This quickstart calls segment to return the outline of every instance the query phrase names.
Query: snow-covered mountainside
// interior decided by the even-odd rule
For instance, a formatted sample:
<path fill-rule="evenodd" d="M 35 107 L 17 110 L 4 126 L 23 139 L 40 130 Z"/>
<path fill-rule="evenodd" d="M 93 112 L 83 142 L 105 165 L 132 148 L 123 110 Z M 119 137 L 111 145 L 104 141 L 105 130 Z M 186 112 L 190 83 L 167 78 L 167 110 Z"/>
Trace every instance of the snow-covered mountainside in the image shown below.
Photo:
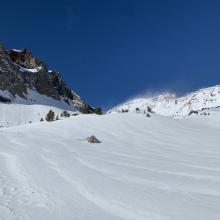
<path fill-rule="evenodd" d="M 154 114 L 149 118 L 142 114 L 131 113 L 123 114 L 107 114 L 102 116 L 92 115 L 81 115 L 50 123 L 46 122 L 36 123 L 9 128 L 0 128 L 0 220 L 68 220 L 166 220 L 220 220 L 220 214 L 220 134 L 220 112 L 212 110 L 209 116 L 192 116 L 185 118 L 175 119 Z M 93 133 L 101 142 L 100 144 L 91 144 L 84 140 Z"/>
<path fill-rule="evenodd" d="M 120 112 L 125 111 L 134 112 L 138 107 L 142 111 L 146 111 L 149 106 L 155 113 L 167 116 L 185 116 L 189 115 L 193 111 L 200 111 L 204 109 L 216 108 L 220 107 L 220 87 L 218 84 L 217 86 L 201 89 L 195 92 L 189 94 L 183 97 L 178 98 L 173 94 L 168 93 L 164 93 L 158 96 L 149 98 L 140 98 L 134 99 L 117 106 L 107 112 Z"/>

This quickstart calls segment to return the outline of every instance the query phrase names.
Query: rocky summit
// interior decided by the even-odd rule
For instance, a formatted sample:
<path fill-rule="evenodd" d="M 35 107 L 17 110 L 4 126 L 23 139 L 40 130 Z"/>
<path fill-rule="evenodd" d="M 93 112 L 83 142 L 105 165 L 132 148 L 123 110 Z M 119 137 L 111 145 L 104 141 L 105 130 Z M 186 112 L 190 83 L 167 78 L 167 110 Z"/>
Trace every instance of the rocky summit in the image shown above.
<path fill-rule="evenodd" d="M 62 79 L 60 72 L 48 70 L 47 65 L 36 57 L 34 57 L 32 53 L 26 49 L 17 50 L 13 49 L 5 50 L 3 43 L 0 43 L 0 91 L 2 91 L 0 94 L 0 102 L 15 102 L 16 98 L 28 99 L 28 90 L 32 90 L 40 94 L 40 95 L 44 95 L 59 101 L 61 99 L 65 101 L 68 105 L 72 105 L 79 110 L 84 113 L 92 113 L 95 109 L 90 106 L 78 95 L 68 87 Z"/>

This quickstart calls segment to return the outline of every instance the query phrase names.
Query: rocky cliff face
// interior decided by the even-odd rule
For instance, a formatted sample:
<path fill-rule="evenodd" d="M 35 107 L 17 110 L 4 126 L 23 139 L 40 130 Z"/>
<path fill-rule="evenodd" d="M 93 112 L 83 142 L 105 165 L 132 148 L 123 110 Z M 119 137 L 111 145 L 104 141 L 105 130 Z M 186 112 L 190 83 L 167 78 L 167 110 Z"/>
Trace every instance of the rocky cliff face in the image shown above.
<path fill-rule="evenodd" d="M 0 91 L 6 91 L 10 94 L 10 98 L 0 94 L 0 101 L 5 102 L 13 102 L 17 96 L 26 99 L 28 89 L 34 90 L 38 92 L 39 94 L 48 96 L 56 100 L 60 100 L 61 98 L 67 103 L 77 108 L 81 111 L 87 113 L 93 112 L 95 110 L 84 102 L 80 96 L 79 96 L 66 85 L 61 76 L 59 72 L 53 71 L 49 71 L 46 65 L 41 61 L 35 57 L 34 57 L 32 53 L 26 49 L 18 50 L 10 49 L 12 50 L 6 50 L 1 42 L 0 47 Z"/>

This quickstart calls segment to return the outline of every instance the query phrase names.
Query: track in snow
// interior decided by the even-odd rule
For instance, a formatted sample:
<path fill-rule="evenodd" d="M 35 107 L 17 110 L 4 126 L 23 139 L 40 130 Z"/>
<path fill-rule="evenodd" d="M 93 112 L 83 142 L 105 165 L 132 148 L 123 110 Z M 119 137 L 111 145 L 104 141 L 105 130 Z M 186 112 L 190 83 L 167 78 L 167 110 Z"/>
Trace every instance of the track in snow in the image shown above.
<path fill-rule="evenodd" d="M 216 112 L 207 117 L 192 117 L 185 119 L 174 119 L 157 116 L 147 118 L 141 114 L 112 114 L 101 116 L 83 115 L 52 123 L 39 123 L 6 129 L 2 129 L 0 135 L 0 156 L 1 160 L 0 175 L 0 213 L 0 218 L 14 220 L 22 216 L 22 220 L 58 220 L 65 219 L 88 220 L 113 220 L 177 220 L 220 220 L 220 150 L 219 145 L 220 141 L 219 130 L 220 115 Z M 101 144 L 93 145 L 80 140 L 92 134 L 95 134 L 102 142 Z"/>

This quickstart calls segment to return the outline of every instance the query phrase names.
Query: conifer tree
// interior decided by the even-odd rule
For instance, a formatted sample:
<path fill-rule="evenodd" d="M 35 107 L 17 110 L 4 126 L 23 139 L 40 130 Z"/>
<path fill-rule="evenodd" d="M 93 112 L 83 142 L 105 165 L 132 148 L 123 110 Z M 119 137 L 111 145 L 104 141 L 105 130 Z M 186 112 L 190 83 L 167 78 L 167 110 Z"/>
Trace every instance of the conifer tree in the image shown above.
<path fill-rule="evenodd" d="M 46 121 L 50 121 L 48 122 L 54 121 L 55 115 L 55 113 L 51 110 L 50 109 L 46 116 Z"/>

